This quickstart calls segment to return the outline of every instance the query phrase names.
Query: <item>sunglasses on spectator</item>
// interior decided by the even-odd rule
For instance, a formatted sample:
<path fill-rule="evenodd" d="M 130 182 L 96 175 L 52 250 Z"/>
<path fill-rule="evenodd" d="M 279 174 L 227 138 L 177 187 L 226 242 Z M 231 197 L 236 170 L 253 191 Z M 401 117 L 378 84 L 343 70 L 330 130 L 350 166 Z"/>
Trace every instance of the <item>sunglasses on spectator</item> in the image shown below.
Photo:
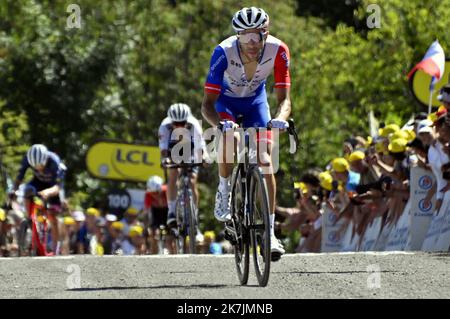
<path fill-rule="evenodd" d="M 251 42 L 252 41 L 256 43 L 260 43 L 263 39 L 263 32 L 257 33 L 252 32 L 250 33 L 239 34 L 238 37 L 240 43 L 247 44 Z"/>

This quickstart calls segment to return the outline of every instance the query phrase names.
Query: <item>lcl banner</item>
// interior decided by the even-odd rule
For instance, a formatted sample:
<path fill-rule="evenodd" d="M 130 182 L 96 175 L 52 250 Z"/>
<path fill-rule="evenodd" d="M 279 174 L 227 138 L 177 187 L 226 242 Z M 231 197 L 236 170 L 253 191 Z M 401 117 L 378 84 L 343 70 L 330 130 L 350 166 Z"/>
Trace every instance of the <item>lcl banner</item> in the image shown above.
<path fill-rule="evenodd" d="M 145 182 L 151 175 L 157 175 L 164 178 L 164 174 L 163 170 L 160 166 L 160 152 L 159 147 L 139 144 L 130 144 L 106 141 L 100 141 L 91 146 L 87 153 L 86 160 L 87 169 L 92 176 L 102 179 L 138 182 Z"/>

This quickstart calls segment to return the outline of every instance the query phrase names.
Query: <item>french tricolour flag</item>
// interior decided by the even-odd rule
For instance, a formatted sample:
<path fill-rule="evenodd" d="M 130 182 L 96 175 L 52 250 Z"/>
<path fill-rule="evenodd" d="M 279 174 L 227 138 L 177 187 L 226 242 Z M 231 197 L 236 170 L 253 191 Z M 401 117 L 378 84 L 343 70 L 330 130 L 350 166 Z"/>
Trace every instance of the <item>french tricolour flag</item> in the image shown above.
<path fill-rule="evenodd" d="M 432 80 L 430 90 L 434 90 L 434 84 L 438 82 L 444 74 L 445 64 L 445 55 L 443 49 L 436 39 L 430 46 L 421 62 L 418 63 L 408 74 L 408 79 L 412 76 L 416 70 L 420 69 L 431 76 L 432 76 Z"/>

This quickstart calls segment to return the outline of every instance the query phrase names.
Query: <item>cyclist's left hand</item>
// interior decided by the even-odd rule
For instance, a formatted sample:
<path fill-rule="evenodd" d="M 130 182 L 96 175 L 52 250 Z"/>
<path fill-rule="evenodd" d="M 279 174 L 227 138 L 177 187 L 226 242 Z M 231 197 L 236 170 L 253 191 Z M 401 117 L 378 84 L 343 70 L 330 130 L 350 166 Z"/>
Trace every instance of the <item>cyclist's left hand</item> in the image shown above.
<path fill-rule="evenodd" d="M 289 128 L 289 124 L 287 121 L 278 119 L 273 119 L 269 121 L 268 125 L 270 128 L 274 128 L 284 130 Z"/>

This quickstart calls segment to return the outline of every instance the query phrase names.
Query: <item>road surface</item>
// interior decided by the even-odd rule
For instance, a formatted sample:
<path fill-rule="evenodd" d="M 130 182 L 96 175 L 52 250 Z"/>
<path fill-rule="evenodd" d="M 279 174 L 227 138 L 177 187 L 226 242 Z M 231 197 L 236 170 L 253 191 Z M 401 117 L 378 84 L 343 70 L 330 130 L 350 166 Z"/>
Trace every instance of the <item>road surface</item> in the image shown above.
<path fill-rule="evenodd" d="M 377 253 L 344 253 L 300 254 L 284 255 L 281 261 L 273 264 L 268 286 L 264 288 L 257 287 L 252 261 L 249 285 L 245 287 L 239 285 L 232 255 L 222 256 L 203 255 L 191 256 L 71 256 L 20 258 L 0 258 L 0 298 L 169 298 L 206 298 L 221 299 L 266 298 L 270 299 L 327 298 L 450 298 L 450 254 L 411 253 L 405 252 L 379 252 Z"/>

